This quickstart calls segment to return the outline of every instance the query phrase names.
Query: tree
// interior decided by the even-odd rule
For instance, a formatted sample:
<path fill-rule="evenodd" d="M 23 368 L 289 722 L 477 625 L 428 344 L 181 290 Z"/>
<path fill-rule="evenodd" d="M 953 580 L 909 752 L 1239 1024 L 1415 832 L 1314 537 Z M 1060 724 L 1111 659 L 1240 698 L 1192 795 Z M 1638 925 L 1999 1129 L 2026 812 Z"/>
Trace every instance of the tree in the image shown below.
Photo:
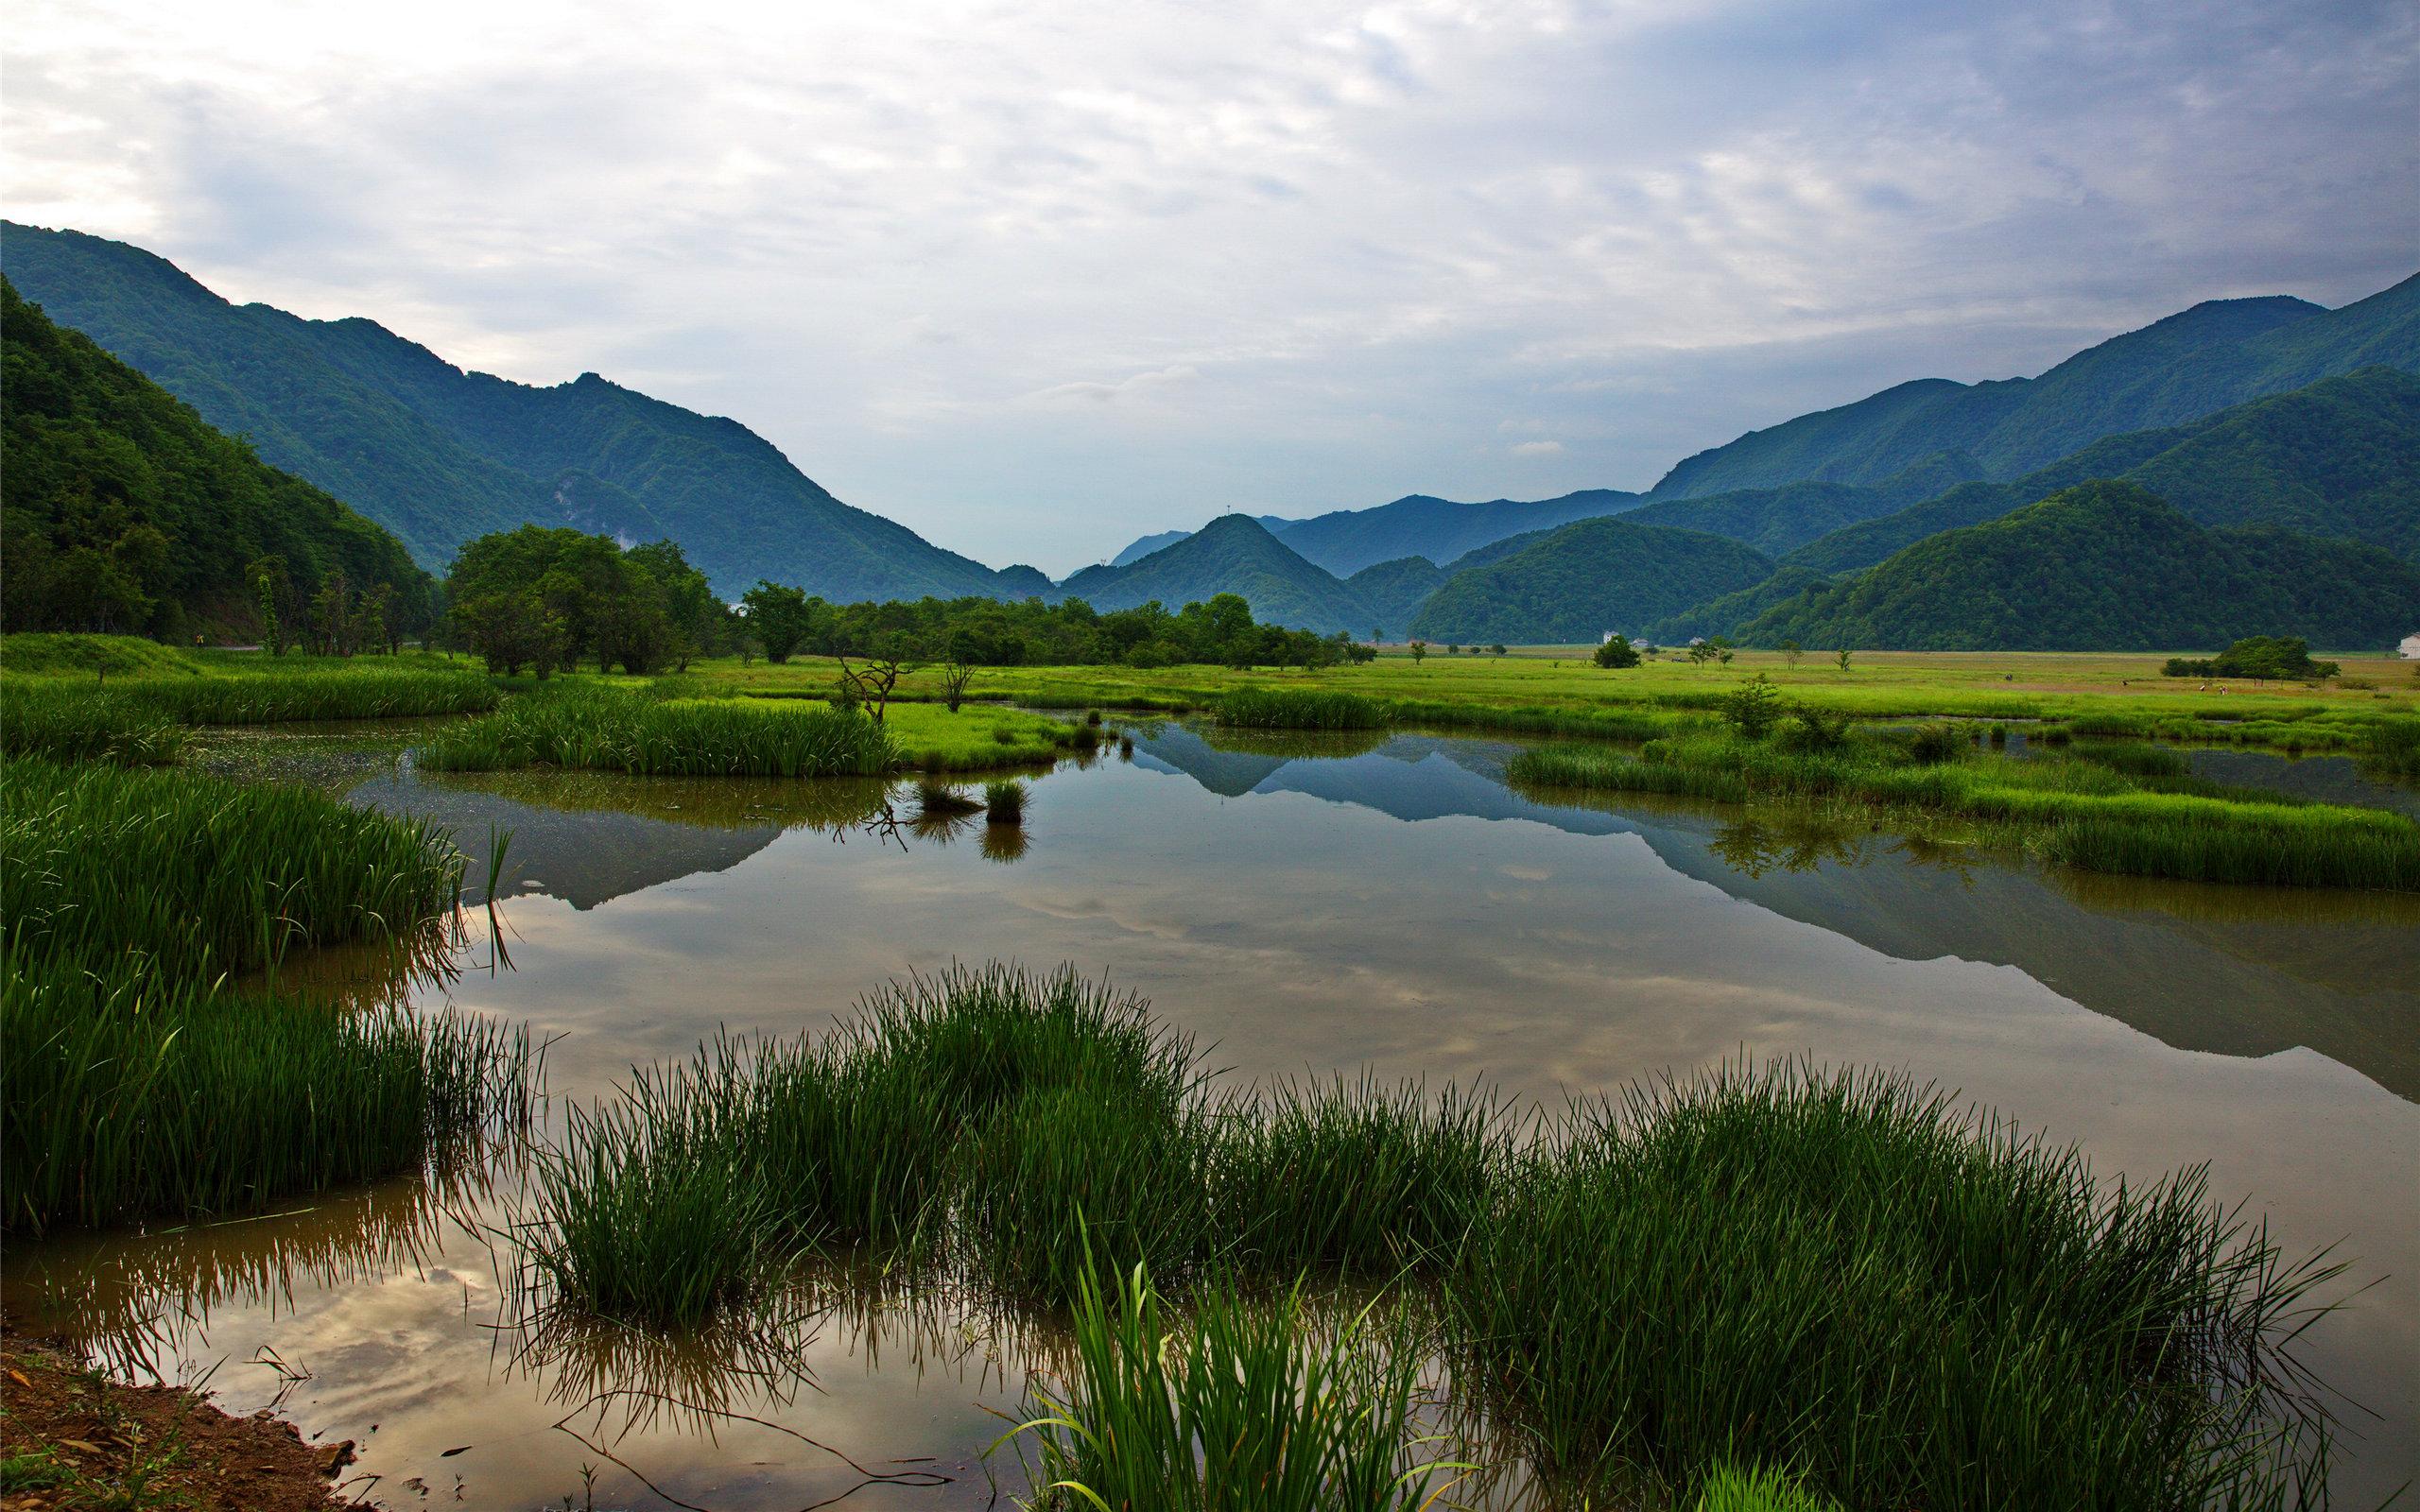
<path fill-rule="evenodd" d="M 959 712 L 969 681 L 973 675 L 974 667 L 953 660 L 941 668 L 941 679 L 943 698 L 947 711 L 954 715 Z"/>
<path fill-rule="evenodd" d="M 1703 638 L 1693 638 L 1687 648 L 1688 660 L 1695 665 L 1702 666 L 1718 655 L 1718 648 L 1710 642 Z"/>
<path fill-rule="evenodd" d="M 810 625 L 804 590 L 762 580 L 742 596 L 741 607 L 750 629 L 763 648 L 768 662 L 776 664 L 786 663 L 806 635 Z"/>
<path fill-rule="evenodd" d="M 1427 643 L 1423 640 L 1415 639 L 1409 643 L 1409 651 L 1416 666 L 1424 660 L 1427 652 Z"/>
<path fill-rule="evenodd" d="M 1778 647 L 1783 653 L 1789 665 L 1793 669 L 1799 664 L 1804 649 L 1796 640 L 1784 640 Z"/>
<path fill-rule="evenodd" d="M 250 571 L 257 611 L 261 620 L 263 638 L 274 657 L 283 657 L 286 645 L 283 626 L 278 610 L 278 579 L 282 573 L 282 563 L 275 558 L 264 558 L 251 564 Z"/>
<path fill-rule="evenodd" d="M 679 544 L 668 539 L 630 549 L 625 559 L 647 572 L 659 594 L 665 616 L 664 649 L 678 670 L 686 671 L 692 659 L 715 653 L 726 640 L 729 612 L 715 595 L 706 576 L 689 563 Z"/>
<path fill-rule="evenodd" d="M 1851 663 L 1852 654 L 1850 648 L 1842 647 L 1837 653 L 1837 659 L 1839 669 L 1843 672 L 1849 671 Z"/>
<path fill-rule="evenodd" d="M 1722 713 L 1747 739 L 1761 740 L 1772 728 L 1781 714 L 1781 696 L 1766 675 L 1761 673 L 1741 682 L 1723 700 Z"/>
<path fill-rule="evenodd" d="M 487 593 L 458 603 L 451 613 L 469 647 L 482 657 L 490 672 L 516 677 L 525 666 L 533 667 L 542 679 L 549 676 L 562 660 L 566 634 L 560 619 L 550 613 L 533 593 Z"/>
<path fill-rule="evenodd" d="M 836 701 L 845 707 L 866 707 L 875 724 L 885 723 L 888 703 L 899 679 L 915 668 L 894 656 L 873 656 L 854 666 L 846 653 L 840 657 L 839 696 Z"/>
<path fill-rule="evenodd" d="M 1639 666 L 1642 660 L 1640 653 L 1624 635 L 1616 632 L 1601 644 L 1593 657 L 1597 667 L 1607 669 L 1622 669 Z"/>

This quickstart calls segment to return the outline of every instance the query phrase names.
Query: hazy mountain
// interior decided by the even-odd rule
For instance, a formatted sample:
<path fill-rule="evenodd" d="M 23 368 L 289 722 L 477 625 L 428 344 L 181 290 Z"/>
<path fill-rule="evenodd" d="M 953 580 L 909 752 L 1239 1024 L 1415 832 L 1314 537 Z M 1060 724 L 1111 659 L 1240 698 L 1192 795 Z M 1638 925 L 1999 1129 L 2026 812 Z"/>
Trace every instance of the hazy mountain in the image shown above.
<path fill-rule="evenodd" d="M 1966 385 L 1937 379 L 1900 385 L 1847 406 L 1806 415 L 1690 457 L 1674 468 L 1649 495 L 1653 499 L 1690 497 L 1812 481 L 1871 486 L 1943 453 L 1964 453 L 1985 479 L 2014 479 L 2110 435 L 2178 424 L 2222 408 L 2373 364 L 2420 370 L 2420 276 L 2335 311 L 2284 297 L 2210 301 L 2090 348 L 2035 378 Z"/>
<path fill-rule="evenodd" d="M 1867 566 L 1928 535 L 1989 520 L 2091 477 L 2118 477 L 2139 482 L 2204 524 L 2270 524 L 2314 536 L 2362 541 L 2420 560 L 2420 376 L 2376 366 L 2206 416 L 2185 426 L 2112 437 L 2015 482 L 1965 484 L 1911 507 L 1834 532 L 1789 554 L 1788 561 L 1827 575 Z"/>
<path fill-rule="evenodd" d="M 1186 538 L 1191 532 L 1181 530 L 1169 530 L 1144 536 L 1132 542 L 1109 560 L 1108 565 L 1121 568 Z"/>
<path fill-rule="evenodd" d="M 1708 534 L 1636 524 L 1616 516 L 1575 522 L 1493 563 L 1458 571 L 1430 596 L 1414 622 L 1412 633 L 1433 641 L 1529 644 L 1594 643 L 1605 629 L 1638 634 L 1649 625 L 1699 603 L 1762 582 L 1774 571 L 1772 559 L 1736 541 Z"/>
<path fill-rule="evenodd" d="M 2248 634 L 2295 635 L 2330 648 L 2385 647 L 2420 626 L 2420 569 L 2374 546 L 2313 539 L 2272 529 L 2204 528 L 2140 485 L 2100 480 L 2069 489 L 1988 523 L 1947 531 L 1917 541 L 1844 585 L 1813 588 L 1740 627 L 1739 639 L 1762 646 L 1791 638 L 1807 646 L 1908 649 L 2213 649 Z"/>
<path fill-rule="evenodd" d="M 1418 555 L 1435 562 L 1447 562 L 1474 549 L 1516 534 L 1555 527 L 1577 520 L 1618 512 L 1636 504 L 1638 495 L 1614 490 L 1589 490 L 1545 501 L 1524 502 L 1500 499 L 1476 505 L 1414 494 L 1371 508 L 1338 511 L 1271 528 L 1286 544 L 1311 562 L 1341 576 L 1377 563 Z"/>
<path fill-rule="evenodd" d="M 184 400 L 219 429 L 248 437 L 266 460 L 328 490 L 397 534 L 424 565 L 441 566 L 466 539 L 529 522 L 677 540 L 720 592 L 733 596 L 763 576 L 836 600 L 995 593 L 1002 586 L 986 566 L 934 546 L 899 524 L 839 503 L 745 426 L 654 400 L 592 373 L 545 388 L 464 371 L 368 319 L 312 321 L 264 305 L 233 306 L 148 251 L 90 235 L 5 224 L 7 270 L 25 294 Z"/>
<path fill-rule="evenodd" d="M 250 633 L 259 626 L 247 570 L 257 560 L 273 557 L 284 564 L 288 613 L 297 612 L 331 576 L 341 576 L 350 591 L 391 588 L 390 628 L 402 629 L 424 615 L 434 586 L 393 536 L 313 485 L 265 464 L 249 447 L 208 425 L 193 409 L 78 332 L 57 325 L 0 277 L 0 417 L 5 417 L 5 466 L 0 468 L 0 603 L 7 629 L 108 629 L 172 636 L 206 626 Z"/>
<path fill-rule="evenodd" d="M 1221 593 L 1236 593 L 1250 602 L 1255 620 L 1326 633 L 1342 630 L 1360 637 L 1383 617 L 1344 583 L 1291 552 L 1253 517 L 1233 513 L 1211 522 L 1201 530 L 1123 567 L 1103 565 L 1083 569 L 1058 585 L 1058 597 L 1080 597 L 1100 610 L 1126 609 L 1155 600 L 1172 611 Z"/>
<path fill-rule="evenodd" d="M 1345 579 L 1346 586 L 1369 604 L 1378 616 L 1372 627 L 1383 629 L 1388 637 L 1400 638 L 1406 635 L 1422 604 L 1447 579 L 1448 574 L 1425 558 L 1415 556 L 1370 565 Z"/>

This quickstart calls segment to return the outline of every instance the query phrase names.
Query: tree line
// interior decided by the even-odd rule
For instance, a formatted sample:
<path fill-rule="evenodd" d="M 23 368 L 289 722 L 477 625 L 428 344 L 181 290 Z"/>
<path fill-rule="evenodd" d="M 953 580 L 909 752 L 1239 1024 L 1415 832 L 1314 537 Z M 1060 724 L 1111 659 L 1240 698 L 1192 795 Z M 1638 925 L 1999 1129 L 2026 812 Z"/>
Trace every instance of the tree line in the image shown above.
<path fill-rule="evenodd" d="M 1081 599 L 1006 601 L 976 597 L 833 604 L 798 587 L 761 581 L 734 605 L 721 602 L 673 541 L 626 547 L 610 537 L 527 524 L 467 542 L 446 577 L 444 636 L 506 675 L 576 670 L 582 662 L 641 674 L 685 667 L 700 657 L 733 655 L 782 663 L 798 655 L 873 657 L 985 666 L 1115 664 L 1147 668 L 1182 664 L 1328 666 L 1375 656 L 1342 633 L 1328 636 L 1255 622 L 1246 599 L 1225 593 L 1171 612 L 1156 602 L 1103 613 Z"/>

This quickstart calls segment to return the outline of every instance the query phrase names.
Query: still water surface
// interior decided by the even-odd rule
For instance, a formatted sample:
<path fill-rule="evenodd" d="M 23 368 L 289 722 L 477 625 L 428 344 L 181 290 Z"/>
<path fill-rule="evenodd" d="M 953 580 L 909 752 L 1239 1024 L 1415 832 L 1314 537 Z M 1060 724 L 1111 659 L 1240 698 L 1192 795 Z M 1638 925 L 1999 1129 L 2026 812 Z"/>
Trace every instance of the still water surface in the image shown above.
<path fill-rule="evenodd" d="M 1584 805 L 1508 787 L 1509 742 L 1416 735 L 1246 738 L 1170 723 L 1140 735 L 1133 759 L 1065 765 L 1035 782 L 1021 835 L 972 824 L 873 833 L 878 784 L 652 782 L 571 774 L 443 778 L 374 763 L 330 766 L 356 802 L 444 819 L 473 852 L 510 829 L 509 960 L 421 994 L 532 1025 L 559 1101 L 608 1095 L 631 1064 L 683 1055 L 717 1029 L 817 1030 L 884 979 L 993 957 L 1110 973 L 1244 1079 L 1369 1068 L 1384 1079 L 1479 1080 L 1549 1102 L 1744 1054 L 1889 1063 L 2090 1148 L 2098 1170 L 2147 1177 L 2199 1161 L 2298 1252 L 2334 1242 L 2368 1289 L 2318 1329 L 2305 1358 L 2356 1401 L 2339 1504 L 2374 1506 L 2420 1466 L 2420 899 L 2152 884 L 2050 870 L 1870 832 L 1789 828 L 1718 807 L 1634 799 Z M 399 1181 L 210 1229 L 62 1238 L 9 1255 L 8 1303 L 130 1372 L 210 1380 L 232 1411 L 282 1401 L 309 1435 L 359 1440 L 369 1499 L 392 1506 L 541 1507 L 594 1492 L 598 1507 L 982 1506 L 1022 1486 L 1010 1461 L 996 1494 L 981 1460 L 1047 1343 L 946 1299 L 866 1296 L 757 1339 L 683 1354 L 642 1337 L 587 1338 L 529 1352 L 504 1316 L 493 1230 L 510 1221 L 514 1172 L 485 1190 Z"/>

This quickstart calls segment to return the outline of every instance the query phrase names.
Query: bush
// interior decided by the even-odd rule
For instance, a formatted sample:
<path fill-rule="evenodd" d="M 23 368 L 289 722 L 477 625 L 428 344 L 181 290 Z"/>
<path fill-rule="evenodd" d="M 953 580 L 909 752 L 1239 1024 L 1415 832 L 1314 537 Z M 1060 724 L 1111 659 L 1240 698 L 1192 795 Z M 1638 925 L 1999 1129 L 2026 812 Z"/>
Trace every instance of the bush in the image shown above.
<path fill-rule="evenodd" d="M 1745 738 L 1752 740 L 1763 739 L 1781 716 L 1782 702 L 1780 694 L 1766 675 L 1760 672 L 1751 679 L 1744 680 L 1722 699 L 1721 712 Z"/>
<path fill-rule="evenodd" d="M 1625 636 L 1616 633 L 1602 643 L 1594 654 L 1593 661 L 1598 667 L 1605 669 L 1620 669 L 1635 667 L 1641 663 L 1641 653 Z"/>

